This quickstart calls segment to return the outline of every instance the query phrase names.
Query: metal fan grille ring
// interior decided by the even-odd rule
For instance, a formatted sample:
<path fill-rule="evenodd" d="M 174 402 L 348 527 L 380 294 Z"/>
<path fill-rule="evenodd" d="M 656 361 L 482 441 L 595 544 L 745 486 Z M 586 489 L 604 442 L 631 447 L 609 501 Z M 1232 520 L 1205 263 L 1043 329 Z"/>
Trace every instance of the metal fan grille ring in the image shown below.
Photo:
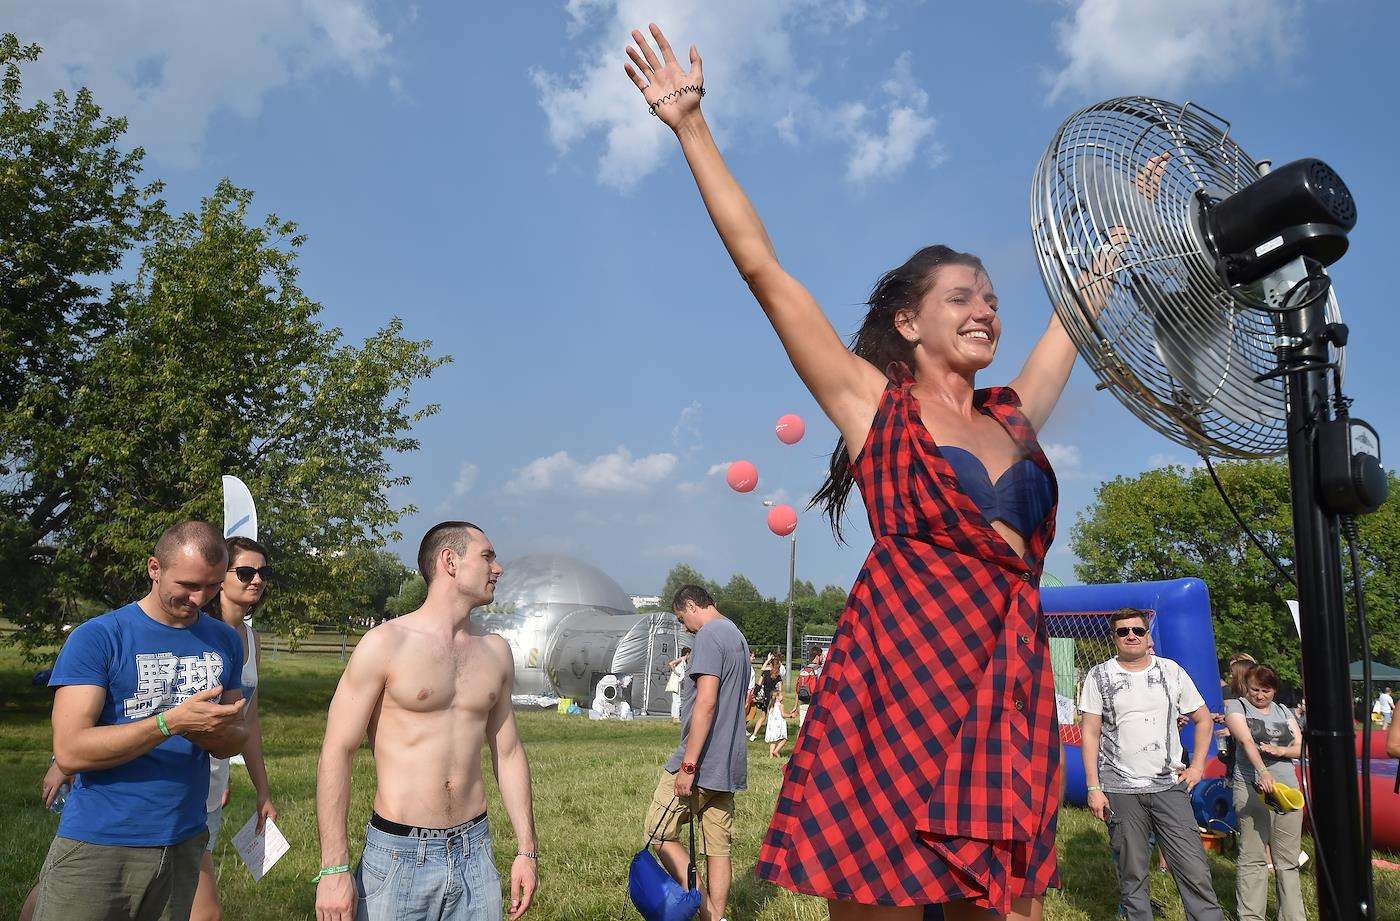
<path fill-rule="evenodd" d="M 1201 109 L 1144 97 L 1120 97 L 1081 110 L 1063 124 L 1038 165 L 1032 189 L 1031 215 L 1033 238 L 1046 286 L 1061 321 L 1094 372 L 1133 413 L 1170 439 L 1199 452 L 1230 457 L 1272 457 L 1286 450 L 1284 390 L 1281 379 L 1255 380 L 1277 366 L 1275 317 L 1245 308 L 1224 288 L 1199 230 L 1203 199 L 1226 197 L 1257 179 L 1256 162 L 1228 137 L 1228 125 Z M 1154 175 L 1149 162 L 1163 153 L 1170 156 Z"/>

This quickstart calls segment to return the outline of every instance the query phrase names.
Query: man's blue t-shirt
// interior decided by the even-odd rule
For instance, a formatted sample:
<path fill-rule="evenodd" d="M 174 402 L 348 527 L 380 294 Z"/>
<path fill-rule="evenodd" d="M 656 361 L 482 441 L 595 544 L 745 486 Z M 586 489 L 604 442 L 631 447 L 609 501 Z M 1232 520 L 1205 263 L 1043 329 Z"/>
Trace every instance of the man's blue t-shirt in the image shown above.
<path fill-rule="evenodd" d="M 49 682 L 50 686 L 93 685 L 107 690 L 97 726 L 122 724 L 150 718 L 198 693 L 220 685 L 226 690 L 241 689 L 242 641 L 233 629 L 202 612 L 189 627 L 177 628 L 154 621 L 136 602 L 84 622 L 72 631 L 59 654 Z M 58 836 L 98 844 L 124 846 L 165 846 L 189 839 L 204 827 L 209 772 L 207 752 L 183 737 L 172 736 L 150 751 L 126 763 L 104 770 L 80 772 L 75 778 L 59 823 Z"/>

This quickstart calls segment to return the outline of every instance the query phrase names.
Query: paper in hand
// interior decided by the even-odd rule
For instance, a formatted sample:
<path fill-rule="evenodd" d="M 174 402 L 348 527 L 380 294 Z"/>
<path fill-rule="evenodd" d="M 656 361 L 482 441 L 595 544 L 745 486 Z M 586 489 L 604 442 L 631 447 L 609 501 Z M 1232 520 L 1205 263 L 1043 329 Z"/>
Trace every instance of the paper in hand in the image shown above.
<path fill-rule="evenodd" d="M 248 867 L 255 881 L 259 881 L 271 867 L 275 865 L 289 849 L 289 844 L 272 819 L 268 819 L 264 826 L 264 833 L 260 835 L 256 833 L 257 813 L 233 836 L 233 843 L 240 856 Z"/>

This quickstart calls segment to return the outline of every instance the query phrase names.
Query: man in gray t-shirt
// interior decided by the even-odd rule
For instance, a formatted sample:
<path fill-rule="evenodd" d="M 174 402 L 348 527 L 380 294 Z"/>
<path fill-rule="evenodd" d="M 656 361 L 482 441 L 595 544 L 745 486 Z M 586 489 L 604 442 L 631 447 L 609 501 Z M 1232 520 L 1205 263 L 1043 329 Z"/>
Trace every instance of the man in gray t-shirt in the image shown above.
<path fill-rule="evenodd" d="M 746 789 L 747 761 L 744 710 L 751 675 L 747 642 L 738 628 L 718 611 L 710 594 L 703 587 L 688 585 L 675 592 L 672 609 L 688 632 L 695 634 L 689 668 L 681 690 L 681 740 L 664 768 L 645 819 L 645 833 L 658 844 L 658 857 L 673 877 L 684 884 L 690 855 L 680 840 L 680 825 L 695 819 L 707 860 L 702 889 L 704 900 L 702 918 L 723 919 L 732 877 L 731 852 L 735 791 Z"/>

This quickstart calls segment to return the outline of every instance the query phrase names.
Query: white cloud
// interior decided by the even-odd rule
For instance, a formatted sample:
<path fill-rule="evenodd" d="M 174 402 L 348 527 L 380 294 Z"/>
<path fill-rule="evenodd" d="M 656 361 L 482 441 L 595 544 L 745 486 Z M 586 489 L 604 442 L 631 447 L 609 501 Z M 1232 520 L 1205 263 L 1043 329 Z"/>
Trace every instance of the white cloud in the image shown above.
<path fill-rule="evenodd" d="M 1074 445 L 1058 443 L 1047 443 L 1042 445 L 1042 449 L 1058 473 L 1080 468 L 1082 457 L 1079 447 Z"/>
<path fill-rule="evenodd" d="M 926 112 L 930 97 L 916 82 L 910 52 L 903 52 L 896 60 L 880 87 L 886 99 L 873 105 L 857 101 L 844 104 L 838 107 L 831 122 L 850 147 L 846 162 L 846 179 L 858 186 L 877 179 L 890 179 L 902 173 L 915 159 L 921 148 L 926 149 L 928 164 L 934 165 L 941 160 L 940 148 L 931 139 L 938 122 Z"/>
<path fill-rule="evenodd" d="M 1167 453 L 1157 453 L 1150 456 L 1147 460 L 1145 470 L 1157 469 L 1172 466 L 1188 469 L 1204 468 L 1205 464 L 1203 460 L 1198 456 L 1193 459 Z"/>
<path fill-rule="evenodd" d="M 439 513 L 446 513 L 475 486 L 478 476 L 478 469 L 476 465 L 465 462 L 459 466 L 458 474 L 450 489 L 449 494 L 435 507 Z"/>
<path fill-rule="evenodd" d="M 533 460 L 518 470 L 505 489 L 515 494 L 544 492 L 562 489 L 575 489 L 587 493 L 643 491 L 670 476 L 677 463 L 675 455 L 668 453 L 657 453 L 634 459 L 624 446 L 586 462 L 575 460 L 565 450 Z"/>
<path fill-rule="evenodd" d="M 847 162 L 847 178 L 858 185 L 873 179 L 890 178 L 902 172 L 914 158 L 920 144 L 934 129 L 935 121 L 907 107 L 895 106 L 888 109 L 884 134 L 861 130 L 853 141 L 853 147 Z"/>
<path fill-rule="evenodd" d="M 1054 101 L 1067 91 L 1090 96 L 1145 94 L 1174 96 L 1190 83 L 1219 82 L 1233 74 L 1272 58 L 1288 58 L 1301 31 L 1302 0 L 1174 0 L 1168 3 L 1144 3 L 1137 0 L 1077 0 L 1068 18 L 1057 25 L 1057 43 L 1066 60 L 1063 68 L 1051 78 L 1050 100 Z"/>
<path fill-rule="evenodd" d="M 701 480 L 677 483 L 677 492 L 684 497 L 693 497 L 711 488 L 712 481 L 717 477 L 723 477 L 732 461 L 726 461 L 721 463 L 713 464 L 709 467 Z"/>
<path fill-rule="evenodd" d="M 717 134 L 734 127 L 767 127 L 789 144 L 800 144 L 799 122 L 828 137 L 830 115 L 810 88 L 819 75 L 818 65 L 801 58 L 797 48 L 805 31 L 828 34 L 878 18 L 866 0 L 694 0 L 568 0 L 568 35 L 597 34 L 570 75 L 535 70 L 532 74 L 554 146 L 564 154 L 593 133 L 604 138 L 596 176 L 603 185 L 626 190 L 675 157 L 675 142 L 660 121 L 648 115 L 640 93 L 622 71 L 629 33 L 653 20 L 661 25 L 686 67 L 691 43 L 700 50 L 707 97 L 705 105 Z M 916 87 L 904 86 L 881 114 L 881 128 L 860 127 L 841 139 L 851 147 L 849 175 L 856 181 L 893 176 L 905 168 L 935 124 L 923 111 L 928 97 Z"/>
<path fill-rule="evenodd" d="M 478 467 L 470 463 L 464 463 L 460 465 L 457 478 L 453 484 L 451 492 L 452 497 L 457 498 L 464 495 L 472 489 L 476 482 L 478 474 Z"/>
<path fill-rule="evenodd" d="M 8 29 L 46 49 L 39 62 L 25 67 L 27 93 L 47 97 L 54 89 L 87 86 L 105 112 L 129 118 L 128 141 L 145 147 L 152 156 L 175 166 L 191 166 L 201 158 L 207 126 L 215 115 L 226 111 L 247 119 L 256 116 L 267 93 L 324 71 L 346 71 L 363 80 L 385 67 L 391 36 L 379 23 L 368 0 L 240 0 L 231 4 L 145 0 L 0 2 Z"/>
<path fill-rule="evenodd" d="M 689 405 L 683 408 L 672 430 L 672 438 L 673 446 L 682 453 L 693 453 L 703 447 L 700 424 L 703 417 L 703 409 L 700 401 L 692 401 Z"/>
<path fill-rule="evenodd" d="M 1063 482 L 1072 480 L 1083 481 L 1094 481 L 1102 479 L 1102 475 L 1084 468 L 1082 451 L 1077 445 L 1061 443 L 1042 443 L 1041 447 L 1053 466 L 1057 479 Z"/>

